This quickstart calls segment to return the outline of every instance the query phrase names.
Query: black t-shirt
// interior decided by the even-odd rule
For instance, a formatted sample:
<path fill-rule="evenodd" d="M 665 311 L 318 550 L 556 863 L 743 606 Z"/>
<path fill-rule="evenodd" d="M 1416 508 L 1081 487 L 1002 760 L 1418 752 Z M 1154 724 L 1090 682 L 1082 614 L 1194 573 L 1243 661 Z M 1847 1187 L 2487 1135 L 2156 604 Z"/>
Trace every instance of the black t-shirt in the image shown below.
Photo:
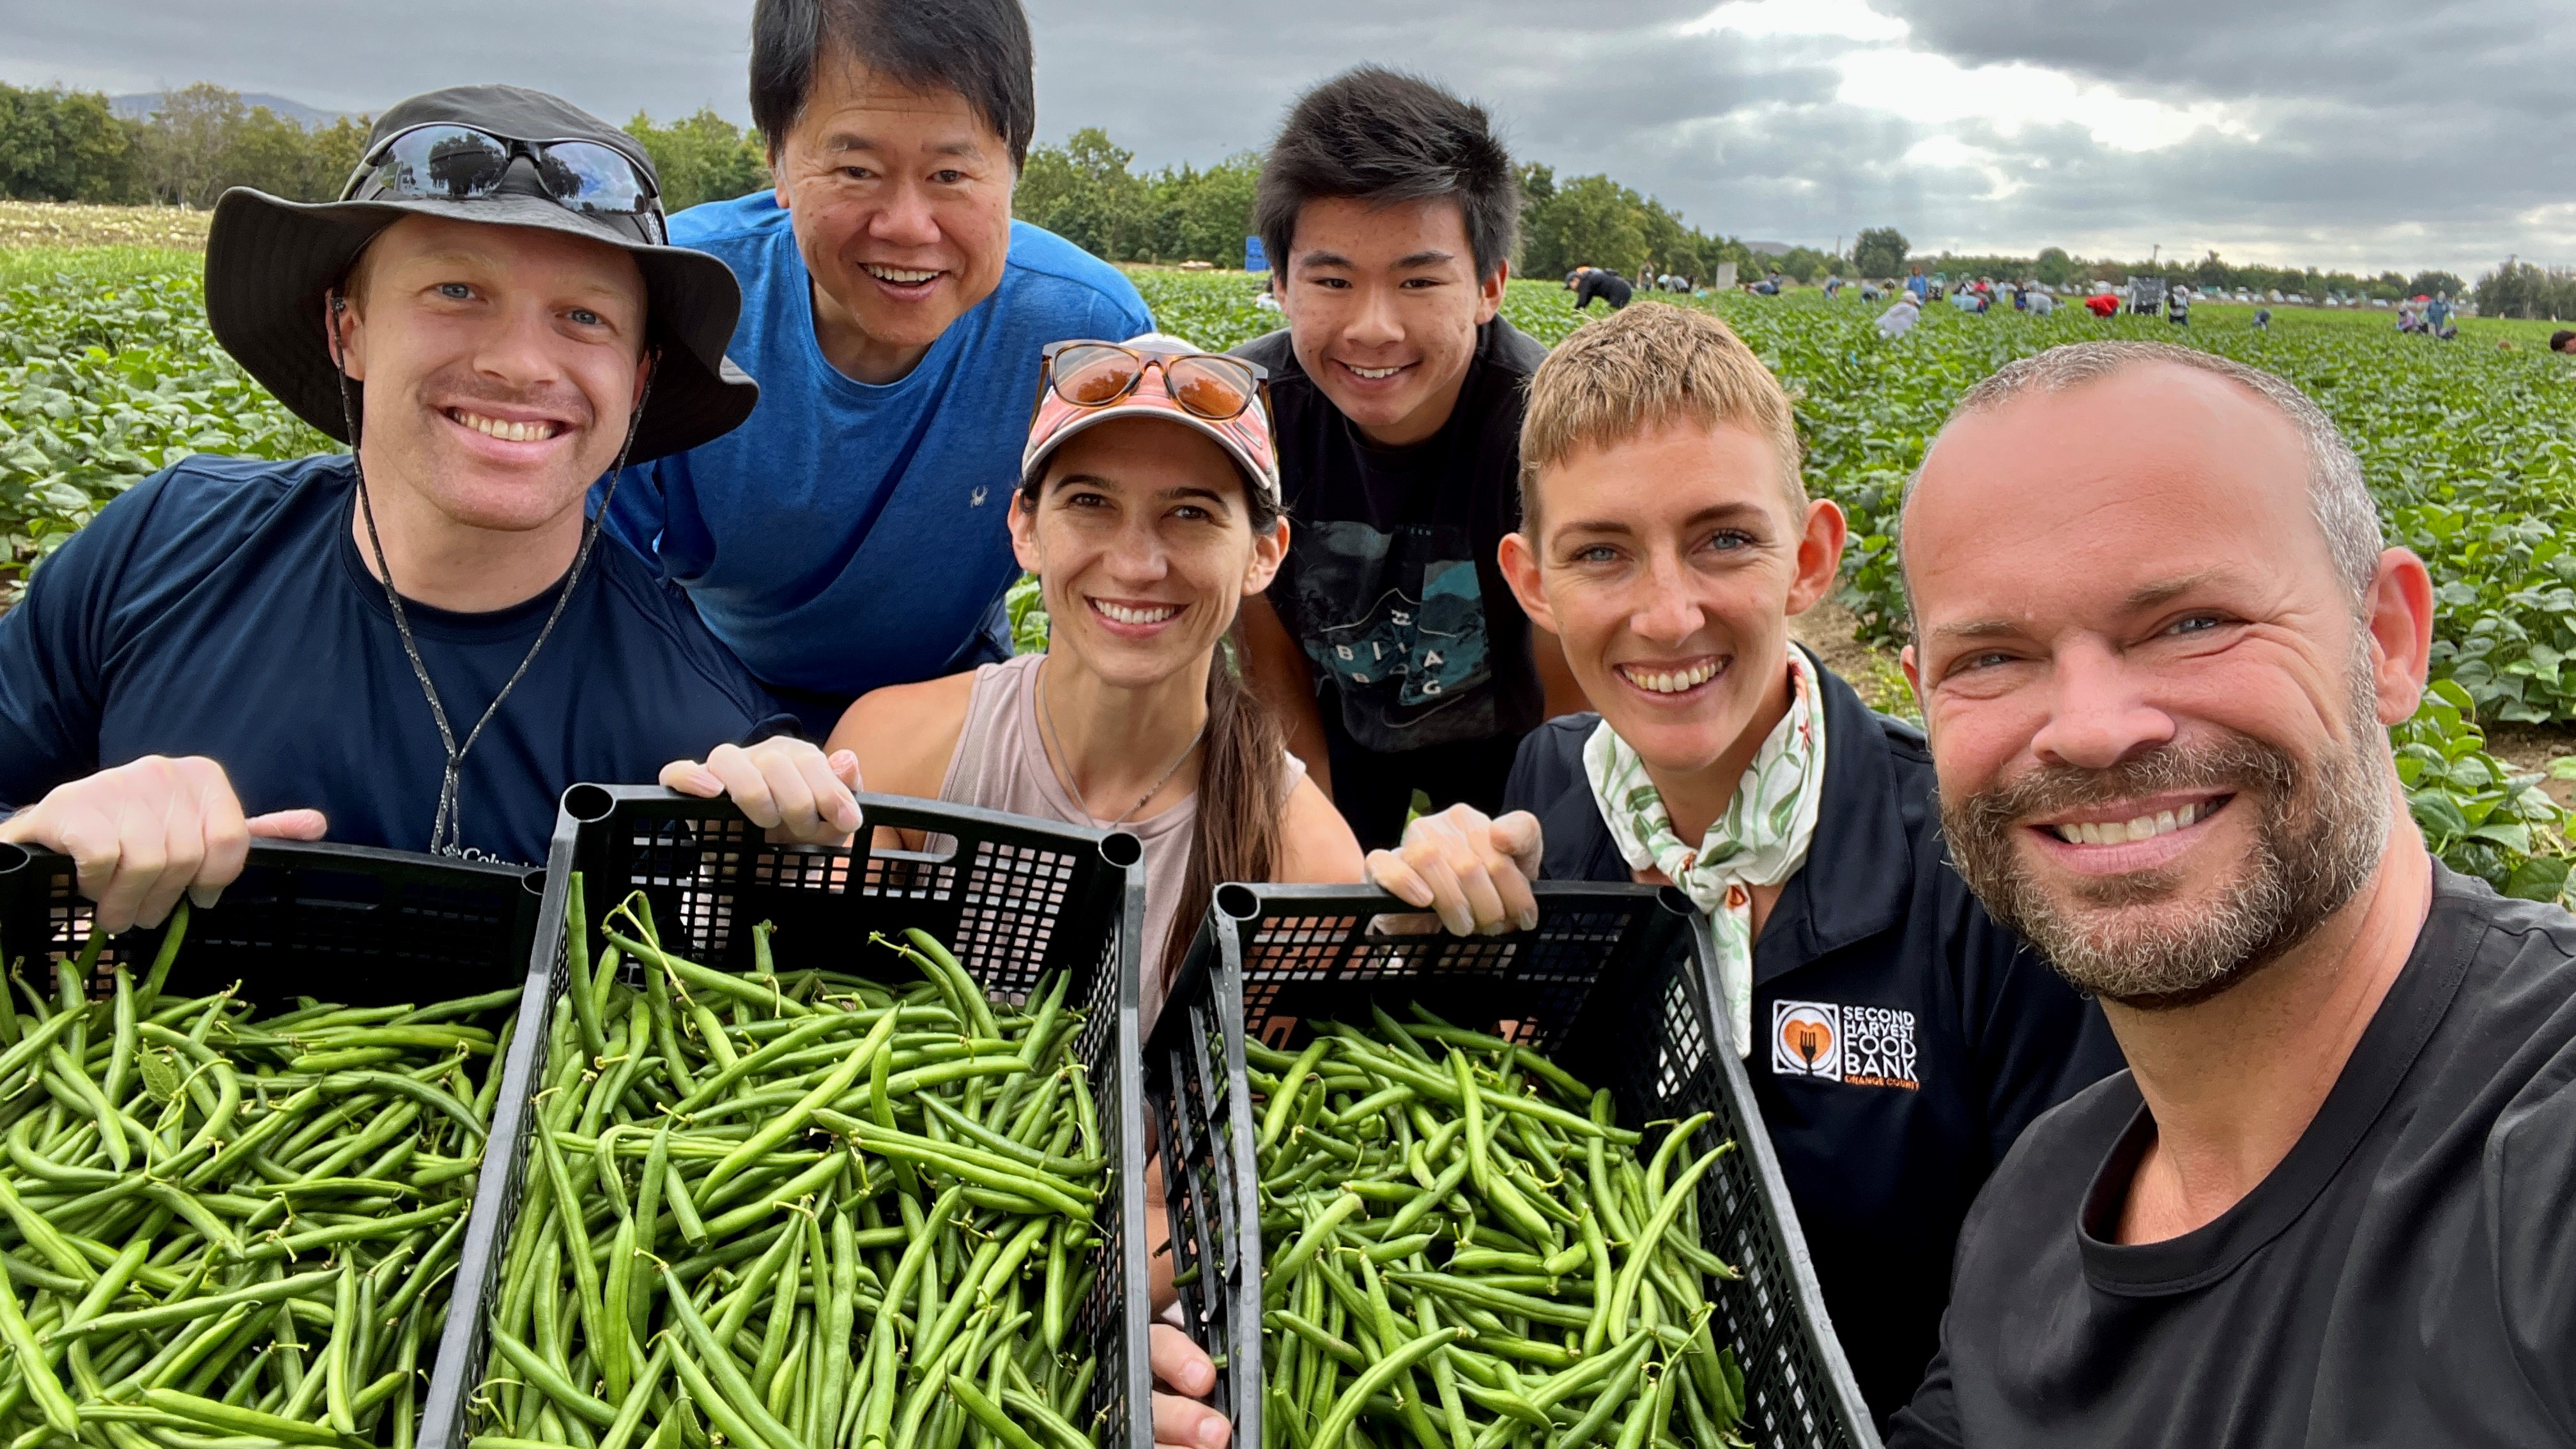
<path fill-rule="evenodd" d="M 2281 1163 L 2243 1200 L 2206 1226 L 2166 1242 L 2122 1246 L 2111 1241 L 2133 1173 L 2155 1127 L 2128 1072 L 2102 1082 L 2035 1124 L 1989 1183 L 1963 1231 L 1941 1360 L 1889 1440 L 1892 1448 L 2045 1446 L 2531 1446 L 2576 1444 L 2576 929 L 2576 919 L 2557 907 L 2506 899 L 2435 864 L 2435 899 L 2412 953 L 2312 1122 Z"/>
<path fill-rule="evenodd" d="M 351 531 L 355 473 L 346 454 L 286 462 L 192 456 L 114 499 L 37 572 L 21 604 L 0 617 L 0 815 L 67 781 L 152 754 L 209 756 L 223 766 L 246 812 L 320 808 L 334 841 L 417 851 L 429 848 L 446 754 L 380 584 L 364 565 Z M 649 783 L 663 764 L 788 723 L 746 670 L 702 625 L 687 598 L 614 540 L 601 540 L 552 634 L 464 761 L 459 802 L 464 848 L 524 865 L 544 862 L 562 791 L 575 782 Z M 560 591 L 551 588 L 515 607 L 474 615 L 405 603 L 420 653 L 460 741 L 527 655 Z"/>
<path fill-rule="evenodd" d="M 1498 318 L 1483 326 L 1457 404 L 1440 433 L 1418 445 L 1392 450 L 1371 445 L 1299 366 L 1285 330 L 1250 341 L 1236 351 L 1269 370 L 1285 502 L 1292 522 L 1290 552 L 1268 594 L 1278 616 L 1312 663 L 1326 719 L 1367 752 L 1389 753 L 1525 733 L 1544 716 L 1544 694 L 1531 657 L 1528 621 L 1499 572 L 1497 545 L 1519 522 L 1519 434 L 1529 376 L 1546 357 L 1545 347 Z"/>
<path fill-rule="evenodd" d="M 1874 1414 L 1884 1420 L 1912 1396 L 1937 1345 L 1953 1246 L 1978 1190 L 2027 1124 L 2123 1064 L 2102 1013 L 1982 910 L 1949 861 L 1940 837 L 1932 763 L 1919 730 L 1871 712 L 1844 681 L 1820 667 L 1828 757 L 1810 858 L 1784 886 L 1754 946 L 1753 1051 L 1746 1063 L 1765 1124 L 1783 1167 L 1834 1327 Z M 1583 713 L 1550 720 L 1523 742 L 1504 803 L 1541 817 L 1545 879 L 1630 881 L 1585 777 L 1580 754 L 1599 717 Z M 1820 1039 L 1832 1044 L 1821 1058 L 1796 1049 Z"/>
<path fill-rule="evenodd" d="M 1579 310 L 1586 309 L 1595 297 L 1608 301 L 1613 310 L 1624 308 L 1632 300 L 1633 292 L 1631 284 L 1616 274 L 1598 269 L 1579 275 L 1576 281 L 1575 307 Z"/>

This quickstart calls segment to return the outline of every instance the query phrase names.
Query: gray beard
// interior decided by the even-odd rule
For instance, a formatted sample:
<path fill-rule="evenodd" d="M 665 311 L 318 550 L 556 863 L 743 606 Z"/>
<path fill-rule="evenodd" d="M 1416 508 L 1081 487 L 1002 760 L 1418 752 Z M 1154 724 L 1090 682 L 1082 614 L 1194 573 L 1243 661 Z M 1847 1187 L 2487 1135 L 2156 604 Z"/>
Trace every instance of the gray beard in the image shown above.
<path fill-rule="evenodd" d="M 2002 786 L 1941 805 L 1945 834 L 1959 871 L 1991 915 L 2035 946 L 2072 985 L 2108 1000 L 2143 1010 L 2171 1009 L 2203 1002 L 2229 989 L 2307 939 L 2366 884 L 2387 847 L 2390 804 L 2366 668 L 2357 681 L 2351 747 L 2331 750 L 2308 769 L 2277 749 L 2241 735 L 2204 747 L 2167 746 L 2098 772 L 2066 766 L 2041 766 Z M 2239 872 L 2204 909 L 2163 912 L 2184 918 L 2136 920 L 2140 907 L 2175 904 L 2182 882 L 2180 871 L 2151 871 L 2051 892 L 2025 868 L 2015 822 L 2072 808 L 2171 791 L 2228 791 L 2235 795 L 2223 808 L 2258 811 L 2254 843 Z"/>

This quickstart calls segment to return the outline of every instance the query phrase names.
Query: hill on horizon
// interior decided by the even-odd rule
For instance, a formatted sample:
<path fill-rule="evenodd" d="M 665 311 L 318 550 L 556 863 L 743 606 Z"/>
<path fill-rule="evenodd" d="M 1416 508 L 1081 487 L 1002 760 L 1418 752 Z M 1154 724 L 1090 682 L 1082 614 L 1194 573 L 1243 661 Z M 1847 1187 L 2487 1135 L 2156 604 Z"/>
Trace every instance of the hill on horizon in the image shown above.
<path fill-rule="evenodd" d="M 275 114 L 309 128 L 328 125 L 343 117 L 357 113 L 317 108 L 288 98 L 264 93 L 241 93 L 241 100 L 248 107 L 265 107 Z M 160 107 L 165 91 L 114 96 L 109 102 L 116 115 L 135 120 L 147 120 Z"/>

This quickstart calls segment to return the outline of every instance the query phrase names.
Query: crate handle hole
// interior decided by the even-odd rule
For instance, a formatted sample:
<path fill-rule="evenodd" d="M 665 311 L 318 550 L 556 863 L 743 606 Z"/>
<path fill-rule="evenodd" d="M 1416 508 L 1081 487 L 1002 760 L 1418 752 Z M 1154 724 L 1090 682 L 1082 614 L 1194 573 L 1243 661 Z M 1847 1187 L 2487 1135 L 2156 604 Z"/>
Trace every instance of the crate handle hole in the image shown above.
<path fill-rule="evenodd" d="M 1102 856 L 1111 866 L 1124 870 L 1133 868 L 1143 859 L 1143 849 L 1140 838 L 1131 833 L 1117 830 L 1104 837 L 1099 847 Z"/>
<path fill-rule="evenodd" d="M 1218 886 L 1214 895 L 1215 908 L 1233 921 L 1244 921 L 1258 918 L 1264 913 L 1258 893 L 1248 886 L 1240 883 L 1226 883 Z"/>
<path fill-rule="evenodd" d="M 13 843 L 0 843 L 0 875 L 7 875 L 25 867 L 33 858 L 32 853 L 23 846 Z"/>
<path fill-rule="evenodd" d="M 614 807 L 614 801 L 609 790 L 599 785 L 583 783 L 568 787 L 562 798 L 562 808 L 572 819 L 582 824 L 596 824 L 608 818 Z"/>

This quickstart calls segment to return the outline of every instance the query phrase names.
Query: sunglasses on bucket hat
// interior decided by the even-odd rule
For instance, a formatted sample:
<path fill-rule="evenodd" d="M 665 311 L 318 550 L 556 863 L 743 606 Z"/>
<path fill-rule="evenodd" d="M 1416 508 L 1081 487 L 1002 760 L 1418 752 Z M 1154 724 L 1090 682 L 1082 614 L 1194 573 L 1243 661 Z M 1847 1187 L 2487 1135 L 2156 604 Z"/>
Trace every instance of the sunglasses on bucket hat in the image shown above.
<path fill-rule="evenodd" d="M 343 202 L 385 199 L 470 200 L 499 195 L 515 159 L 527 157 L 544 194 L 557 203 L 655 246 L 668 243 L 657 188 L 649 173 L 621 151 L 600 142 L 578 139 L 529 140 L 455 122 L 436 122 L 399 130 L 370 148 L 341 192 Z"/>
<path fill-rule="evenodd" d="M 1199 352 L 1148 350 L 1096 340 L 1068 340 L 1048 344 L 1042 351 L 1040 401 L 1051 391 L 1064 402 L 1082 408 L 1108 407 L 1134 394 L 1149 368 L 1162 371 L 1166 393 L 1183 411 L 1216 423 L 1238 418 L 1259 399 L 1267 410 L 1267 369 L 1237 357 Z"/>

